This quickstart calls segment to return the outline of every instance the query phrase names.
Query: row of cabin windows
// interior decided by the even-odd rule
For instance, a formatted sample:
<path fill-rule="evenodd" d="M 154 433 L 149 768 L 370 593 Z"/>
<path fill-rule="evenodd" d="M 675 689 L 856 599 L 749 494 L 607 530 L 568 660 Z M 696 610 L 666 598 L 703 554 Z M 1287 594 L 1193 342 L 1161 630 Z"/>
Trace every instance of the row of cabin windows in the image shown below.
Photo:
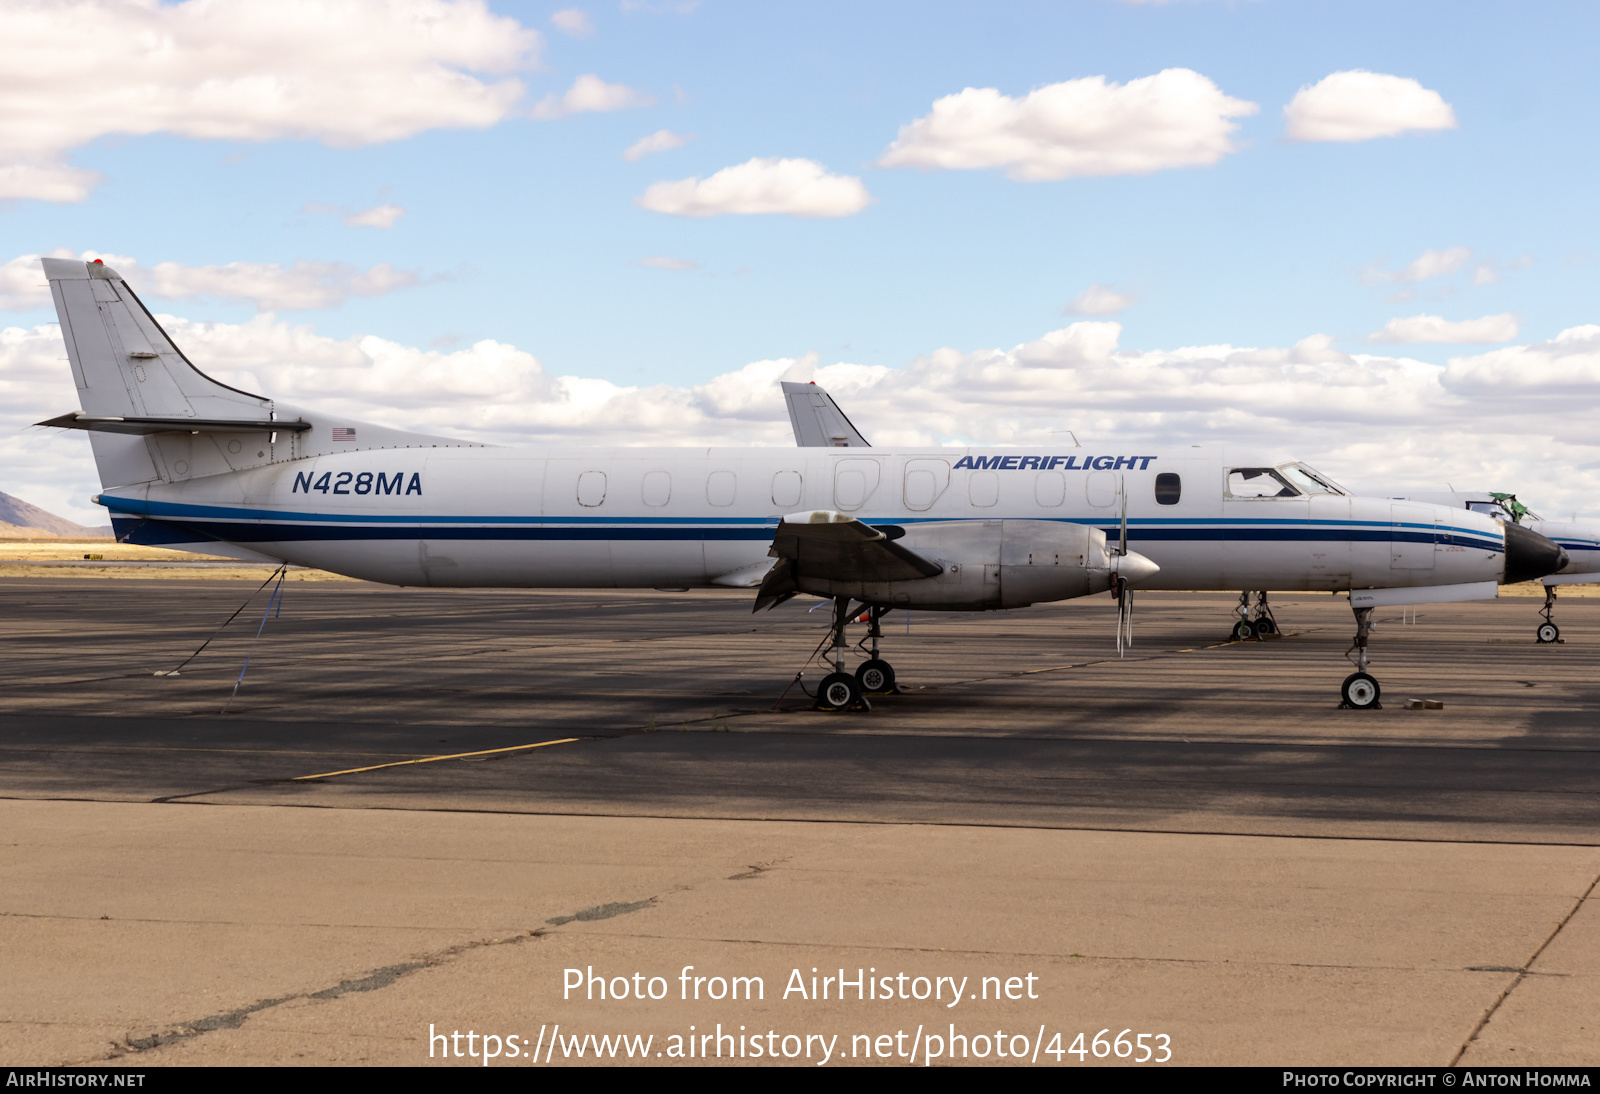
<path fill-rule="evenodd" d="M 905 477 L 905 502 L 908 507 L 918 511 L 929 509 L 942 489 L 927 470 L 911 470 Z M 835 482 L 835 504 L 846 510 L 858 509 L 870 494 L 862 471 L 849 470 L 840 472 Z M 780 471 L 773 476 L 771 496 L 774 505 L 784 509 L 802 503 L 802 477 L 798 471 Z M 1039 472 L 1035 478 L 1035 501 L 1042 507 L 1060 507 L 1066 499 L 1066 478 L 1060 472 Z M 706 502 L 714 507 L 732 506 L 736 496 L 737 481 L 734 471 L 721 470 L 710 473 L 706 481 Z M 642 477 L 640 498 L 647 507 L 664 507 L 672 496 L 671 475 L 665 471 L 649 471 Z M 1094 472 L 1085 479 L 1086 501 L 1098 507 L 1114 505 L 1120 481 L 1109 472 Z M 977 507 L 992 507 L 999 499 L 999 478 L 995 472 L 981 471 L 970 474 L 968 482 L 969 500 Z M 589 471 L 578 476 L 576 494 L 579 505 L 598 508 L 606 500 L 608 484 L 605 472 Z M 1181 497 L 1181 478 L 1176 473 L 1159 473 L 1155 481 L 1155 500 L 1162 505 L 1176 505 Z"/>

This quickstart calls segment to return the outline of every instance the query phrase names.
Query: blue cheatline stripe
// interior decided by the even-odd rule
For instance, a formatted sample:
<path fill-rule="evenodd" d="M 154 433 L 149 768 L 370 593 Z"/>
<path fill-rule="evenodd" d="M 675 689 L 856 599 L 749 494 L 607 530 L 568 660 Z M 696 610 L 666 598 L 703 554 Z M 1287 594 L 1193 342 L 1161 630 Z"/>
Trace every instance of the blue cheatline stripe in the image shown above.
<path fill-rule="evenodd" d="M 602 540 L 709 540 L 742 541 L 771 539 L 777 524 L 777 517 L 547 517 L 299 514 L 293 512 L 167 502 L 148 502 L 101 496 L 112 511 L 189 529 L 199 536 L 231 541 L 444 539 L 597 541 Z M 1504 544 L 1475 530 L 1431 524 L 1273 518 L 1129 518 L 1130 542 L 1399 542 L 1469 547 L 1498 552 Z M 869 523 L 921 524 L 939 521 L 945 518 L 866 518 Z M 1120 524 L 1098 525 L 1112 539 L 1120 535 Z M 1044 519 L 1059 523 L 1090 523 L 1062 517 Z M 970 521 L 1005 518 L 967 517 Z"/>
<path fill-rule="evenodd" d="M 336 526 L 312 524 L 158 520 L 143 522 L 149 533 L 139 532 L 139 542 L 157 543 L 146 535 L 162 535 L 161 543 L 211 539 L 242 543 L 301 541 L 460 540 L 475 541 L 645 541 L 654 542 L 721 541 L 771 542 L 772 527 L 630 527 L 610 524 L 598 527 L 478 526 Z M 1382 531 L 1348 531 L 1338 537 L 1308 529 L 1233 528 L 1172 530 L 1130 536 L 1130 546 L 1136 550 L 1141 542 L 1184 543 L 1213 542 L 1253 543 L 1276 542 L 1330 543 L 1347 542 L 1396 542 L 1396 538 Z M 1407 535 L 1401 542 L 1435 543 L 1430 534 Z M 1473 544 L 1495 552 L 1501 549 L 1499 543 Z M 137 521 L 121 516 L 114 519 L 132 525 Z"/>
<path fill-rule="evenodd" d="M 568 517 L 471 515 L 451 516 L 420 514 L 346 514 L 303 512 L 128 499 L 102 494 L 101 501 L 109 509 L 131 515 L 165 519 L 192 519 L 201 518 L 256 521 L 265 520 L 339 523 L 474 524 L 572 524 L 617 523 L 637 525 L 723 525 L 758 524 L 765 527 L 775 527 L 778 517 L 630 517 L 622 518 L 579 516 Z"/>

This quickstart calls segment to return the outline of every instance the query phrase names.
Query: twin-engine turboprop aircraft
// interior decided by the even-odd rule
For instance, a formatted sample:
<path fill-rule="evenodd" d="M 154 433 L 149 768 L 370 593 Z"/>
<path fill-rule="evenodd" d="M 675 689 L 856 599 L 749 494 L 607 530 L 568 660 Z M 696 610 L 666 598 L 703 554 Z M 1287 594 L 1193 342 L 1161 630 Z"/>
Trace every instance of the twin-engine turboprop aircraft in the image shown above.
<path fill-rule="evenodd" d="M 1195 473 L 1176 479 L 1195 483 L 1202 492 L 1187 510 L 1160 508 L 1183 499 L 1161 496 L 1163 475 L 1156 476 L 1156 506 L 1133 507 L 1121 531 L 1095 509 L 1074 518 L 1118 535 L 1119 548 L 1133 543 L 1163 567 L 1158 577 L 1140 583 L 1139 588 L 1242 590 L 1232 634 L 1241 640 L 1277 630 L 1264 590 L 1347 589 L 1358 627 L 1352 650 L 1358 671 L 1344 682 L 1343 704 L 1360 707 L 1377 704 L 1378 686 L 1366 673 L 1371 610 L 1383 606 L 1495 598 L 1498 584 L 1533 579 L 1536 570 L 1547 570 L 1545 581 L 1600 580 L 1600 572 L 1575 577 L 1574 570 L 1600 569 L 1600 543 L 1593 530 L 1573 525 L 1533 527 L 1500 505 L 1462 504 L 1467 495 L 1359 498 L 1304 464 L 1241 460 L 1233 451 L 1196 447 L 1167 457 L 1166 468 L 1176 468 L 1186 455 L 1196 462 Z M 797 446 L 870 449 L 870 444 L 826 391 L 814 383 L 781 383 Z M 1493 519 L 1506 547 L 1506 563 L 1497 581 L 1462 581 L 1458 555 L 1468 541 L 1454 522 L 1464 509 Z M 1547 584 L 1546 624 L 1540 628 L 1540 641 L 1556 640 L 1549 614 L 1554 594 Z M 1456 511 L 1446 518 L 1436 510 L 1439 505 Z"/>
<path fill-rule="evenodd" d="M 821 710 L 867 709 L 866 694 L 893 691 L 893 670 L 876 654 L 881 616 L 896 607 L 984 611 L 1138 587 L 1403 590 L 1403 602 L 1458 596 L 1559 569 L 1561 550 L 1541 536 L 1470 511 L 1353 497 L 1302 465 L 1253 463 L 1226 450 L 1085 450 L 500 448 L 377 427 L 239 391 L 208 378 L 187 360 L 117 273 L 99 262 L 44 259 L 83 411 L 40 424 L 88 430 L 118 539 L 290 562 L 396 585 L 527 587 L 756 587 L 758 609 L 803 592 L 834 599 L 834 669 L 817 690 Z M 1346 704 L 1375 707 L 1380 688 L 1366 670 L 1366 621 L 1379 595 L 1357 604 L 1357 670 L 1342 686 Z M 856 674 L 846 673 L 844 631 L 858 601 L 872 620 L 873 655 Z M 1110 548 L 1105 529 L 1127 529 Z"/>
<path fill-rule="evenodd" d="M 1536 640 L 1542 644 L 1561 642 L 1559 628 L 1553 619 L 1559 585 L 1600 582 L 1600 528 L 1584 523 L 1547 520 L 1541 518 L 1511 493 L 1491 491 L 1462 491 L 1448 490 L 1443 492 L 1407 491 L 1394 496 L 1480 512 L 1543 535 L 1561 547 L 1567 554 L 1568 563 L 1557 571 L 1540 577 L 1547 596 L 1541 613 L 1543 620 L 1536 629 Z"/>

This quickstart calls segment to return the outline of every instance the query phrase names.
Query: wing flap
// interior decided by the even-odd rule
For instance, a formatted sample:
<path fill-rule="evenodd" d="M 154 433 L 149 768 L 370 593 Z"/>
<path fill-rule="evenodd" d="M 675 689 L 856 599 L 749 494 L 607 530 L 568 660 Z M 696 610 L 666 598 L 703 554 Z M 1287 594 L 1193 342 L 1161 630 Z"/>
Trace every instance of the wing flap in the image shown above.
<path fill-rule="evenodd" d="M 799 591 L 799 582 L 808 577 L 867 583 L 906 581 L 938 576 L 944 567 L 894 542 L 903 532 L 896 528 L 874 528 L 847 514 L 830 511 L 817 511 L 786 515 L 777 527 L 769 554 L 779 561 L 766 576 L 758 593 L 755 610 L 776 605 Z"/>

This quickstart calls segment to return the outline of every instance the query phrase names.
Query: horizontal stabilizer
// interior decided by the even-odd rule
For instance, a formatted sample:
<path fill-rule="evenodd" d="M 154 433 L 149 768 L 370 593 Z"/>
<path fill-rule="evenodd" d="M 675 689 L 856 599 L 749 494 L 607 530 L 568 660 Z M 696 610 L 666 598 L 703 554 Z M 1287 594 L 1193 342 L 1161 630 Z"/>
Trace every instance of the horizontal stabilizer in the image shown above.
<path fill-rule="evenodd" d="M 276 431 L 300 432 L 312 429 L 311 423 L 298 420 L 294 421 L 231 419 L 208 419 L 185 417 L 142 417 L 92 416 L 76 412 L 59 416 L 36 424 L 40 426 L 140 435 L 149 435 L 172 432 L 196 433 L 203 432 L 253 432 Z"/>
<path fill-rule="evenodd" d="M 776 605 L 796 593 L 799 578 L 816 578 L 848 582 L 889 582 L 915 580 L 943 574 L 942 566 L 892 541 L 903 534 L 899 528 L 874 528 L 846 514 L 830 511 L 815 511 L 785 516 L 777 528 L 769 555 L 779 560 L 762 583 L 754 610 Z"/>

